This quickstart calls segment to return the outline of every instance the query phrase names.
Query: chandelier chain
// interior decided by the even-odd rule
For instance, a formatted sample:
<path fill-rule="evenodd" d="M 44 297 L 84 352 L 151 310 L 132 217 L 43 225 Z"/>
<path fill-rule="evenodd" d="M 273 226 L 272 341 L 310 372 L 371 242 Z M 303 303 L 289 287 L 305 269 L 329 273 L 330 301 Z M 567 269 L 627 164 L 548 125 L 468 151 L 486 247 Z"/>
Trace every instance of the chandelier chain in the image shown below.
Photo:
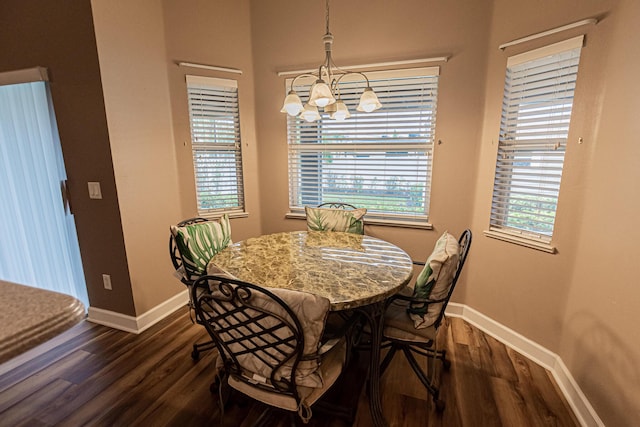
<path fill-rule="evenodd" d="M 329 11 L 329 0 L 326 0 L 326 34 L 330 34 L 329 27 L 330 14 Z"/>
<path fill-rule="evenodd" d="M 363 78 L 366 86 L 360 97 L 356 111 L 369 113 L 381 108 L 381 104 L 372 88 L 370 87 L 369 80 L 364 73 L 356 71 L 344 71 L 335 65 L 332 55 L 333 36 L 330 32 L 330 0 L 325 0 L 325 6 L 326 32 L 322 39 L 324 44 L 325 60 L 318 68 L 317 75 L 312 72 L 303 72 L 292 79 L 289 92 L 286 97 L 281 111 L 287 113 L 293 117 L 299 116 L 309 123 L 322 119 L 318 108 L 324 109 L 324 113 L 328 114 L 330 119 L 342 121 L 351 116 L 347 107 L 340 97 L 340 82 L 346 75 L 358 75 Z M 312 77 L 316 80 L 309 89 L 309 98 L 307 103 L 303 105 L 302 101 L 294 89 L 296 80 L 304 77 Z"/>

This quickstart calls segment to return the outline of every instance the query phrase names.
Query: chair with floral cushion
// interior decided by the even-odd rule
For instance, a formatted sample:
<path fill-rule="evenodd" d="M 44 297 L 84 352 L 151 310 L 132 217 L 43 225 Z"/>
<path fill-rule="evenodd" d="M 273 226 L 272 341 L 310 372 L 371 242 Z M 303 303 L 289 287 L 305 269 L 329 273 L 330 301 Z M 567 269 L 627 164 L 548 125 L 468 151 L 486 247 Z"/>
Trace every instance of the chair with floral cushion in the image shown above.
<path fill-rule="evenodd" d="M 206 267 L 210 259 L 221 250 L 231 244 L 229 219 L 226 214 L 217 221 L 214 221 L 198 217 L 188 219 L 170 227 L 169 250 L 172 263 L 178 277 L 190 290 L 195 280 L 206 273 Z M 194 343 L 191 355 L 194 360 L 199 359 L 200 352 L 216 348 L 212 340 L 204 343 Z M 190 316 L 193 308 L 193 301 L 190 297 L 189 305 L 190 309 Z"/>
<path fill-rule="evenodd" d="M 196 314 L 211 336 L 219 351 L 217 380 L 211 387 L 220 386 L 221 411 L 224 411 L 223 388 L 227 386 L 269 406 L 270 410 L 263 413 L 253 425 L 269 425 L 271 409 L 279 408 L 289 412 L 294 425 L 296 412 L 305 423 L 312 417 L 311 406 L 334 384 L 344 368 L 346 351 L 345 338 L 334 338 L 322 343 L 325 322 L 330 308 L 329 299 L 304 292 L 267 288 L 240 281 L 226 276 L 202 276 L 194 282 L 192 293 Z"/>
<path fill-rule="evenodd" d="M 381 365 L 381 376 L 398 350 L 402 351 L 416 375 L 432 396 L 438 411 L 444 410 L 445 404 L 439 397 L 439 389 L 435 382 L 436 364 L 438 359 L 448 371 L 451 362 L 446 359 L 446 350 L 438 350 L 436 341 L 438 329 L 442 322 L 446 308 L 466 260 L 472 239 L 472 233 L 467 228 L 458 239 L 446 232 L 438 240 L 432 253 L 424 264 L 424 268 L 417 278 L 414 287 L 391 297 L 386 304 L 382 348 L 390 348 Z M 423 370 L 414 354 L 427 356 L 426 368 L 431 358 L 431 379 L 427 374 L 427 369 Z"/>
<path fill-rule="evenodd" d="M 305 207 L 308 231 L 322 231 L 345 232 L 364 235 L 364 222 L 363 218 L 368 209 L 361 208 L 357 208 L 351 204 L 339 202 L 327 202 L 319 205 L 315 208 L 311 207 Z M 326 326 L 330 331 L 343 329 L 347 323 L 353 321 L 354 317 L 353 311 L 341 311 L 335 313 L 331 312 Z M 354 328 L 352 332 L 359 333 L 358 328 Z M 351 338 L 356 341 L 356 336 Z M 351 354 L 350 348 L 348 354 Z"/>
<path fill-rule="evenodd" d="M 364 234 L 364 223 L 363 218 L 367 211 L 365 208 L 357 208 L 352 205 L 345 203 L 332 202 L 322 204 L 317 207 L 305 207 L 306 218 L 309 231 L 328 231 L 347 232 L 359 234 Z"/>

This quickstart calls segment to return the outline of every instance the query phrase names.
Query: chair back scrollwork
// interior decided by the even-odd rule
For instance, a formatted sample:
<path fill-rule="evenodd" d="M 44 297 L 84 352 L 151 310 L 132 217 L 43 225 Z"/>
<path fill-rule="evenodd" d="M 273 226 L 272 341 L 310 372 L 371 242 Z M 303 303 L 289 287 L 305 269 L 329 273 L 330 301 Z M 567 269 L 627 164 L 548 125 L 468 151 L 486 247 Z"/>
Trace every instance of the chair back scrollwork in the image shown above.
<path fill-rule="evenodd" d="M 194 282 L 192 294 L 198 319 L 206 328 L 218 348 L 226 374 L 251 386 L 286 394 L 299 400 L 295 379 L 295 372 L 303 354 L 304 338 L 302 326 L 297 316 L 283 300 L 268 290 L 252 284 L 224 277 L 212 276 L 203 276 Z"/>

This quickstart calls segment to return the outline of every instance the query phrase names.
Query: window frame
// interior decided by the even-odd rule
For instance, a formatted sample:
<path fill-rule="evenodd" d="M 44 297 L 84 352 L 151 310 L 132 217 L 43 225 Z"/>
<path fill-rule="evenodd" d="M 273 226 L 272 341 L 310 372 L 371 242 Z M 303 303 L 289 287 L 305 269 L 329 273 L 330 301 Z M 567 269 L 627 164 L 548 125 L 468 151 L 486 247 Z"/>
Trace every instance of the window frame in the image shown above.
<path fill-rule="evenodd" d="M 325 183 L 329 178 L 316 178 L 320 187 L 312 202 L 305 203 L 302 186 L 304 160 L 294 157 L 296 153 L 313 153 L 317 156 L 340 154 L 345 165 L 364 165 L 363 174 L 375 172 L 376 160 L 371 159 L 367 168 L 367 162 L 357 160 L 358 157 L 371 157 L 372 153 L 385 153 L 378 157 L 385 162 L 384 168 L 392 169 L 393 153 L 399 153 L 396 166 L 405 168 L 423 158 L 401 154 L 424 153 L 424 164 L 414 172 L 426 174 L 423 181 L 417 177 L 415 182 L 423 184 L 424 199 L 419 201 L 418 209 L 424 207 L 423 212 L 405 213 L 398 208 L 399 212 L 368 210 L 365 222 L 372 224 L 430 229 L 429 211 L 432 177 L 433 158 L 437 117 L 437 96 L 440 70 L 439 66 L 408 69 L 374 71 L 366 73 L 383 106 L 380 110 L 373 113 L 357 113 L 354 105 L 366 84 L 360 77 L 351 81 L 351 92 L 341 89 L 341 95 L 349 107 L 352 117 L 342 122 L 328 119 L 328 114 L 321 112 L 323 119 L 310 125 L 301 119 L 287 116 L 287 128 L 289 207 L 286 218 L 304 218 L 304 205 L 311 206 L 327 202 L 338 201 L 355 204 L 359 207 L 367 207 L 357 203 L 357 199 L 349 199 L 351 192 L 343 201 L 324 197 L 328 191 Z M 375 120 L 388 126 L 378 133 L 394 133 L 393 122 L 388 119 L 395 113 L 404 123 L 399 126 L 412 127 L 409 121 L 416 122 L 420 132 L 410 133 L 403 138 L 405 143 L 394 140 L 389 144 L 380 144 L 381 137 L 364 137 L 367 141 L 357 141 L 360 131 L 358 126 L 366 127 L 365 122 Z M 425 81 L 420 88 L 430 93 L 422 95 L 421 102 L 416 108 L 416 118 L 405 118 L 399 104 L 398 95 L 402 89 L 399 84 L 394 93 L 393 80 L 400 83 L 404 78 L 408 83 L 412 79 Z M 295 89 L 306 100 L 310 79 L 298 78 Z M 345 127 L 347 136 L 335 143 L 326 141 L 336 137 L 338 127 Z M 292 79 L 285 80 L 285 94 L 289 90 Z M 322 138 L 323 129 L 325 133 L 324 142 L 316 144 L 313 140 Z M 311 129 L 315 126 L 319 136 L 313 136 Z M 373 198 L 364 192 L 360 199 Z M 390 110 L 385 110 L 385 97 L 391 100 L 386 105 Z M 411 138 L 419 134 L 415 142 Z M 401 188 L 411 185 L 410 181 Z M 351 101 L 345 99 L 345 92 Z M 348 175 L 354 180 L 356 175 Z M 349 82 L 348 77 L 341 80 Z M 371 201 L 376 204 L 378 198 Z M 411 96 L 415 96 L 412 88 Z M 422 110 L 423 116 L 418 116 Z M 323 169 L 327 166 L 317 166 Z"/>
<path fill-rule="evenodd" d="M 488 229 L 483 234 L 493 238 L 550 253 L 555 253 L 556 249 L 552 242 L 555 229 L 567 144 L 569 135 L 581 54 L 584 39 L 582 35 L 508 57 L 507 61 L 497 150 Z M 524 83 L 532 84 L 541 81 L 552 83 L 556 93 L 562 93 L 565 97 L 548 95 L 544 100 L 553 106 L 557 111 L 549 110 L 542 116 L 532 109 L 530 99 L 526 102 L 516 96 L 510 97 L 516 90 L 511 91 L 511 72 L 519 66 L 538 64 L 547 58 L 555 56 L 553 64 L 560 64 L 562 55 L 571 55 L 565 62 L 576 62 L 568 68 L 575 68 L 575 72 L 563 74 L 563 78 L 570 76 L 565 82 L 557 76 L 539 80 L 532 78 Z M 509 224 L 507 218 L 516 211 L 509 205 L 516 199 L 510 195 L 517 189 L 522 197 L 537 194 L 550 200 L 537 200 L 539 206 L 554 198 L 552 218 L 545 212 L 552 209 L 540 206 L 538 212 L 526 214 L 531 221 L 544 223 L 552 229 L 548 232 L 541 227 L 538 231 L 516 226 L 512 220 Z M 533 175 L 526 162 L 519 171 L 516 159 L 539 160 L 538 173 Z M 535 89 L 530 86 L 521 92 L 531 97 Z M 524 181 L 537 182 L 537 189 L 525 188 L 530 184 Z M 560 75 L 562 67 L 558 65 L 551 71 Z M 510 101 L 518 100 L 516 109 L 510 108 Z M 567 114 L 568 96 L 570 92 L 570 103 Z M 520 173 L 520 178 L 513 178 L 516 172 Z M 536 107 L 541 110 L 550 107 Z M 529 108 L 528 117 L 524 111 Z M 513 119 L 514 111 L 517 117 Z"/>
<path fill-rule="evenodd" d="M 211 218 L 227 214 L 231 217 L 244 217 L 248 215 L 246 211 L 245 185 L 241 135 L 240 108 L 238 81 L 233 79 L 192 75 L 185 75 L 192 157 L 196 203 L 198 215 Z M 236 199 L 238 203 L 233 203 L 226 206 L 206 208 L 201 186 L 213 181 L 202 181 L 205 172 L 198 172 L 207 165 L 199 156 L 207 152 L 220 155 L 233 156 L 234 176 L 227 176 L 229 183 L 227 187 L 235 187 L 235 191 L 228 189 L 230 199 Z M 225 123 L 214 128 L 222 130 L 214 135 L 202 126 L 198 130 L 194 129 L 195 112 L 199 112 L 199 117 L 219 118 L 224 115 L 226 121 L 233 120 L 233 130 L 229 130 L 229 125 Z M 209 97 L 209 100 L 193 101 L 198 91 Z M 205 103 L 209 106 L 213 106 L 217 110 L 203 113 L 203 107 Z M 212 141 L 198 142 L 205 134 Z M 221 164 L 222 168 L 230 163 L 228 159 Z M 220 99 L 213 102 L 213 96 Z M 219 189 L 223 184 L 217 184 Z"/>

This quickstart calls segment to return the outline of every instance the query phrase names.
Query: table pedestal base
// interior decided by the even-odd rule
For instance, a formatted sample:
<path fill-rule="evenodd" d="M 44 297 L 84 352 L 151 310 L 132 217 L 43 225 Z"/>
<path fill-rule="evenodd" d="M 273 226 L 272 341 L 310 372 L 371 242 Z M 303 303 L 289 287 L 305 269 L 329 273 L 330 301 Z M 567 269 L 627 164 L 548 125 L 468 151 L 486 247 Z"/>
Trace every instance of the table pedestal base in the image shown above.
<path fill-rule="evenodd" d="M 381 347 L 384 324 L 384 314 L 385 302 L 383 301 L 357 309 L 357 311 L 363 314 L 367 320 L 371 332 L 370 353 L 370 364 L 367 384 L 370 410 L 373 423 L 375 427 L 388 427 L 388 424 L 384 418 L 382 411 L 381 395 L 380 390 L 380 359 Z"/>

